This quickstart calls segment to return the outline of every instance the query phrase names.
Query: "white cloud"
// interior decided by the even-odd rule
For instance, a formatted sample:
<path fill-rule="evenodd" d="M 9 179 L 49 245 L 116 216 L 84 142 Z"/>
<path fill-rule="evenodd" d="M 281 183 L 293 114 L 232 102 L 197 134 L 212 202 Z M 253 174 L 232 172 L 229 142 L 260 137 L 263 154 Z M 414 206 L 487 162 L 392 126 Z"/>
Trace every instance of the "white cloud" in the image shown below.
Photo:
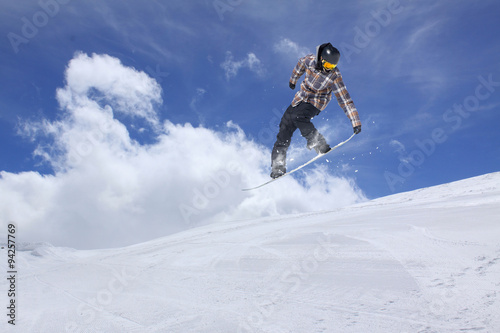
<path fill-rule="evenodd" d="M 361 200 L 365 197 L 350 180 L 333 176 L 323 169 L 309 169 L 306 178 L 300 183 L 289 177 L 260 190 L 245 193 L 241 189 L 261 183 L 269 178 L 270 151 L 248 139 L 240 128 L 230 121 L 222 131 L 158 121 L 153 105 L 161 100 L 158 85 L 144 73 L 123 66 L 118 60 L 105 55 L 93 55 L 77 54 L 66 70 L 66 86 L 58 91 L 57 97 L 64 113 L 60 120 L 52 122 L 46 120 L 36 123 L 26 122 L 21 128 L 40 144 L 36 152 L 54 167 L 54 175 L 42 175 L 36 172 L 12 173 L 0 171 L 0 220 L 17 222 L 24 241 L 35 242 L 50 242 L 56 245 L 83 248 L 123 246 L 136 243 L 183 230 L 203 223 L 336 208 Z M 126 126 L 115 117 L 117 113 L 129 115 L 135 119 L 146 119 L 154 128 L 155 144 L 141 144 L 131 137 Z"/>
<path fill-rule="evenodd" d="M 404 153 L 406 152 L 406 148 L 404 145 L 404 144 L 397 140 L 393 139 L 388 143 L 395 149 L 395 151 L 398 153 Z"/>
<path fill-rule="evenodd" d="M 407 48 L 406 52 L 410 53 L 418 51 L 419 48 L 431 38 L 436 35 L 436 31 L 440 31 L 438 26 L 443 24 L 443 18 L 438 20 L 430 20 L 423 25 L 416 27 L 414 31 L 413 30 L 407 39 Z"/>
<path fill-rule="evenodd" d="M 393 148 L 395 153 L 398 154 L 398 158 L 401 163 L 407 163 L 409 160 L 408 154 L 406 150 L 406 148 L 404 144 L 397 140 L 394 139 L 389 142 L 389 145 Z"/>
<path fill-rule="evenodd" d="M 100 99 L 104 102 L 116 106 L 115 111 L 123 113 L 128 116 L 143 118 L 153 125 L 159 122 L 153 105 L 161 102 L 161 89 L 157 82 L 144 73 L 128 67 L 124 67 L 118 59 L 107 55 L 95 55 L 91 57 L 79 52 L 70 62 L 66 71 L 66 87 L 57 91 L 58 99 L 62 107 L 72 110 L 80 106 L 86 106 L 89 101 L 95 102 Z M 99 96 L 88 96 L 96 91 L 100 93 Z M 83 101 L 84 105 L 80 105 Z"/>
<path fill-rule="evenodd" d="M 191 100 L 190 104 L 190 108 L 193 110 L 195 110 L 197 109 L 197 105 L 201 100 L 206 93 L 207 92 L 205 89 L 201 88 L 197 88 L 196 91 L 196 93 Z"/>
<path fill-rule="evenodd" d="M 231 52 L 227 52 L 225 61 L 221 65 L 225 73 L 226 79 L 229 80 L 237 75 L 240 69 L 246 68 L 253 72 L 257 75 L 261 77 L 265 75 L 265 70 L 261 62 L 254 53 L 249 53 L 245 59 L 238 61 L 234 61 L 234 58 Z"/>
<path fill-rule="evenodd" d="M 280 53 L 298 59 L 308 54 L 312 53 L 308 48 L 300 46 L 295 42 L 294 42 L 287 38 L 283 38 L 278 42 L 274 45 L 274 50 L 276 53 Z"/>

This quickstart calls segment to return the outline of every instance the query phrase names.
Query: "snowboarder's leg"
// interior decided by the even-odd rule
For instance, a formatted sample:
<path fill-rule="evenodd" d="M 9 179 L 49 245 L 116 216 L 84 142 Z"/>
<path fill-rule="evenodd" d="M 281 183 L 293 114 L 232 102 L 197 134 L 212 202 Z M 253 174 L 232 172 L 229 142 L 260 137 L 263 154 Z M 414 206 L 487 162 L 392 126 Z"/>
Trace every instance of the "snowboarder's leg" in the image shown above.
<path fill-rule="evenodd" d="M 315 107 L 309 103 L 302 103 L 297 106 L 297 110 L 295 118 L 295 123 L 296 127 L 300 130 L 302 136 L 306 138 L 307 142 L 307 149 L 314 149 L 318 154 L 322 153 L 326 153 L 330 148 L 322 134 L 318 132 L 314 125 L 311 121 L 312 118 L 320 113 L 320 110 Z"/>
<path fill-rule="evenodd" d="M 293 110 L 294 108 L 290 105 L 285 112 L 281 120 L 279 127 L 279 132 L 277 136 L 277 139 L 274 145 L 271 158 L 272 160 L 272 168 L 271 177 L 276 178 L 286 173 L 286 156 L 287 150 L 290 145 L 292 136 L 297 127 L 295 125 L 293 119 Z"/>

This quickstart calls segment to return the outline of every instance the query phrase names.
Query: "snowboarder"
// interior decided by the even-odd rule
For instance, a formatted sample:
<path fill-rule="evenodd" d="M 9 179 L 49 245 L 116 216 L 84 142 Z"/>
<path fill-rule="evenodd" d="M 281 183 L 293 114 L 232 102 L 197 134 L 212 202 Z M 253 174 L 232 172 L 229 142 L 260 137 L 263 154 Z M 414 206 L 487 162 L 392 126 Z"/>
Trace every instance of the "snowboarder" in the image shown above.
<path fill-rule="evenodd" d="M 343 82 L 341 74 L 337 66 L 341 53 L 329 43 L 318 45 L 316 55 L 310 54 L 300 59 L 294 69 L 288 85 L 294 91 L 298 79 L 305 73 L 305 77 L 291 104 L 284 113 L 279 126 L 279 132 L 272 153 L 272 167 L 271 178 L 277 178 L 286 173 L 286 153 L 291 141 L 294 131 L 298 128 L 307 141 L 307 149 L 313 149 L 319 154 L 325 153 L 331 149 L 322 134 L 318 132 L 315 126 L 311 123 L 311 119 L 325 109 L 332 97 L 332 92 L 336 97 L 339 105 L 350 120 L 355 134 L 361 133 L 361 124 L 358 112 Z"/>

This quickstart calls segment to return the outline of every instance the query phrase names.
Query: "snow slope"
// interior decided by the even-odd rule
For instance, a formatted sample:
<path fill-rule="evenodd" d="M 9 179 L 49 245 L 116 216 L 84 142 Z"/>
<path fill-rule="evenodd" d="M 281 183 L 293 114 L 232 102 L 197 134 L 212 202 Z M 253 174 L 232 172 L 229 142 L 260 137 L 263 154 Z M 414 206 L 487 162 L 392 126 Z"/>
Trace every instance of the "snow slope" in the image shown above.
<path fill-rule="evenodd" d="M 17 324 L 13 329 L 3 314 L 0 331 L 35 332 L 340 332 L 500 332 L 500 173 L 494 173 L 449 184 L 391 196 L 336 210 L 210 225 L 129 247 L 108 250 L 78 251 L 44 245 L 27 247 L 17 253 L 19 271 Z M 1 279 L 0 286 L 3 312 L 7 313 L 7 280 Z M 2 270 L 7 272 L 6 259 L 1 259 Z M 1 258 L 8 256 L 3 248 Z"/>

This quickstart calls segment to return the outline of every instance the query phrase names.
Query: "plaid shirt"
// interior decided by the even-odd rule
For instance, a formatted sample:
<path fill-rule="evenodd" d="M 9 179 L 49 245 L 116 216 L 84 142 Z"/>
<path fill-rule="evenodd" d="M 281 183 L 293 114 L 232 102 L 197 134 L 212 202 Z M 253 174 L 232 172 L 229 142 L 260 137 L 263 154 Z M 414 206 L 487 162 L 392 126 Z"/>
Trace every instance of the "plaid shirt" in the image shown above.
<path fill-rule="evenodd" d="M 297 106 L 301 101 L 310 103 L 320 110 L 324 110 L 332 98 L 332 93 L 334 93 L 337 99 L 339 105 L 343 110 L 351 122 L 353 127 L 361 126 L 361 123 L 358 112 L 345 86 L 339 69 L 337 68 L 329 72 L 320 71 L 316 69 L 316 55 L 310 54 L 300 59 L 294 69 L 290 81 L 292 84 L 296 85 L 297 81 L 305 72 L 306 76 L 301 85 L 301 89 L 296 94 L 292 102 L 293 107 Z"/>

